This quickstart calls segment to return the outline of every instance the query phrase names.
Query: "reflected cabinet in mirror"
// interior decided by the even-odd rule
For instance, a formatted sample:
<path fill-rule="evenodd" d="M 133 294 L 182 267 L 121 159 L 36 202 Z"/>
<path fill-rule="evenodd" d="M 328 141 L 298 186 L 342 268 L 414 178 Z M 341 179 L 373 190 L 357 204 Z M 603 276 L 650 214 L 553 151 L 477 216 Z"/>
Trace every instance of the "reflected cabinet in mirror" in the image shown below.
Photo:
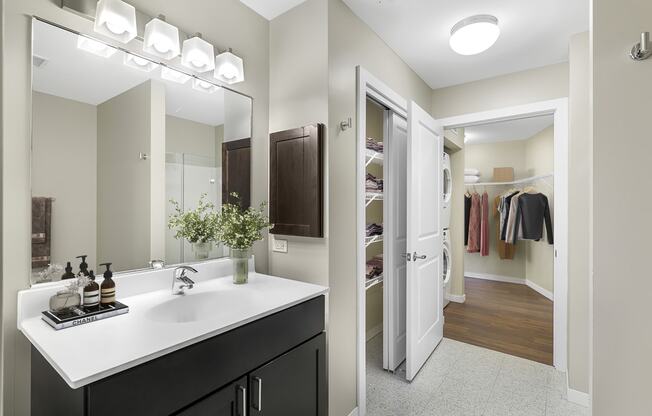
<path fill-rule="evenodd" d="M 89 268 L 97 270 L 100 263 L 111 262 L 115 271 L 123 271 L 147 268 L 151 260 L 162 260 L 168 265 L 229 255 L 224 247 L 216 244 L 191 244 L 190 239 L 175 239 L 176 232 L 167 225 L 177 207 L 183 212 L 196 209 L 201 199 L 217 211 L 232 191 L 240 194 L 243 203 L 249 203 L 250 172 L 251 98 L 198 78 L 41 21 L 33 19 L 32 156 L 31 172 L 32 190 L 32 282 L 59 280 L 64 270 L 47 273 L 49 264 L 65 266 L 70 261 L 76 273 L 80 262 L 77 256 L 86 255 Z"/>

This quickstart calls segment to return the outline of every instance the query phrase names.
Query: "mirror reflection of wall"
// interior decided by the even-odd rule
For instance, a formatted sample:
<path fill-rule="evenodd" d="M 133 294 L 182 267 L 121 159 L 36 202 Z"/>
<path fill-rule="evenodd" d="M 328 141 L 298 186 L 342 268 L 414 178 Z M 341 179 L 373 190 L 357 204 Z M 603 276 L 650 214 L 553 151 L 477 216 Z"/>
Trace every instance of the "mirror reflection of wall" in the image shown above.
<path fill-rule="evenodd" d="M 221 88 L 195 89 L 191 77 L 178 72 L 174 82 L 167 68 L 97 42 L 89 44 L 88 39 L 34 19 L 33 26 L 32 163 L 32 266 L 36 282 L 38 273 L 50 264 L 64 265 L 70 260 L 76 272 L 79 261 L 75 257 L 84 253 L 91 268 L 96 269 L 100 262 L 113 262 L 116 272 L 145 268 L 151 259 L 163 259 L 168 265 L 197 260 L 188 243 L 174 239 L 174 232 L 168 229 L 167 221 L 172 209 L 169 199 L 177 201 L 184 210 L 195 208 L 202 194 L 219 209 L 224 191 L 235 187 L 224 180 L 224 143 L 251 139 L 251 98 Z M 249 158 L 234 170 L 247 179 L 231 177 L 236 189 L 249 195 Z M 208 258 L 215 258 L 229 254 L 223 247 L 214 246 Z M 60 272 L 51 279 L 59 280 Z"/>

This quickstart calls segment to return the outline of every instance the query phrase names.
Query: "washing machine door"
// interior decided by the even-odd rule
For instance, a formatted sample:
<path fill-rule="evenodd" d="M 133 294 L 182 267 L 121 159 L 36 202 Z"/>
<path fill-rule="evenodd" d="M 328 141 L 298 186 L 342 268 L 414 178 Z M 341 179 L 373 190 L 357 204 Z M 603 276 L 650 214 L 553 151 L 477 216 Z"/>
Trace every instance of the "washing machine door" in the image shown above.
<path fill-rule="evenodd" d="M 449 166 L 444 166 L 442 178 L 443 178 L 443 205 L 447 207 L 450 203 L 452 194 L 452 180 L 451 171 Z"/>
<path fill-rule="evenodd" d="M 443 257 L 442 255 L 443 265 L 442 270 L 443 285 L 447 285 L 449 283 L 451 276 L 451 270 L 452 266 L 450 256 L 450 248 L 448 244 L 444 244 L 443 247 Z"/>

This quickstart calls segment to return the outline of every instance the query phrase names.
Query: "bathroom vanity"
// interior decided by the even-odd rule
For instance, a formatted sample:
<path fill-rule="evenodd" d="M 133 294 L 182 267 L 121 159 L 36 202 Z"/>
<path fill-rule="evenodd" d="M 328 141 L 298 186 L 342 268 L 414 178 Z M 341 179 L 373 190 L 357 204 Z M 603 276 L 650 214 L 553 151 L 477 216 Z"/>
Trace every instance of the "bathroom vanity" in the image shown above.
<path fill-rule="evenodd" d="M 138 277 L 127 275 L 117 279 L 118 294 L 122 286 L 129 296 L 120 300 L 130 306 L 130 313 L 57 332 L 40 319 L 35 306 L 40 298 L 45 298 L 45 288 L 25 290 L 19 296 L 19 328 L 32 343 L 32 415 L 102 416 L 107 415 L 298 415 L 327 415 L 327 378 L 324 323 L 326 287 L 253 273 L 248 284 L 234 286 L 229 277 L 207 278 L 228 259 L 198 265 L 197 285 L 185 295 L 172 295 L 168 285 L 171 281 L 171 269 L 147 272 Z"/>

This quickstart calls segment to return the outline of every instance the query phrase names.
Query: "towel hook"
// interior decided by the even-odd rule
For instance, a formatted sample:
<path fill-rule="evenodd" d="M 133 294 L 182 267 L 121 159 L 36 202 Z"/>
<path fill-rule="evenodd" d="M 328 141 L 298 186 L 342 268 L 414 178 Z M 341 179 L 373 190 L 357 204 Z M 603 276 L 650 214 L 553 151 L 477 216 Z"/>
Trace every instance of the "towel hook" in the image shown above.
<path fill-rule="evenodd" d="M 641 39 L 639 43 L 635 44 L 632 48 L 630 52 L 630 56 L 633 60 L 637 61 L 641 61 L 646 59 L 652 56 L 652 50 L 650 47 L 650 32 L 641 32 Z"/>

